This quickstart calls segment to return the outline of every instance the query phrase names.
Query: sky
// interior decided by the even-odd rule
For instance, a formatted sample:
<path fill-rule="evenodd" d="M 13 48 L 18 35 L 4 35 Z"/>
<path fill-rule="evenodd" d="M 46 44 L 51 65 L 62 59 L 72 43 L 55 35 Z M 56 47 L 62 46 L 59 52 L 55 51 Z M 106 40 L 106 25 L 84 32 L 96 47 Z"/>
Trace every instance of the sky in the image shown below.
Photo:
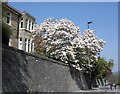
<path fill-rule="evenodd" d="M 119 0 L 9 0 L 11 2 L 119 2 Z M 7 0 L 3 0 L 6 1 L 7 1 Z"/>
<path fill-rule="evenodd" d="M 92 21 L 94 23 L 90 24 L 90 29 L 97 31 L 95 33 L 98 39 L 104 39 L 102 40 L 106 41 L 106 46 L 105 44 L 104 49 L 99 56 L 104 57 L 108 60 L 111 59 L 113 59 L 115 64 L 113 68 L 114 73 L 115 72 L 118 71 L 118 3 L 116 2 L 10 2 L 9 4 L 16 8 L 17 9 L 22 12 L 25 11 L 27 12 L 36 18 L 36 23 L 39 24 L 43 22 L 45 18 L 54 17 L 59 20 L 62 19 L 67 19 L 72 21 L 76 26 L 80 27 L 80 33 L 82 34 L 83 31 L 87 29 L 87 23 L 88 21 Z"/>

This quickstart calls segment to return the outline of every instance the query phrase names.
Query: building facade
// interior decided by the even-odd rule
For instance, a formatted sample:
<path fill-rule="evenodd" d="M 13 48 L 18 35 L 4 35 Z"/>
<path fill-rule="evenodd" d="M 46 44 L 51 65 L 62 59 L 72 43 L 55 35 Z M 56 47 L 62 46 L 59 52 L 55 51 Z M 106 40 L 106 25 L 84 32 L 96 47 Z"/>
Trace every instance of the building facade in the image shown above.
<path fill-rule="evenodd" d="M 11 27 L 13 31 L 13 33 L 9 41 L 9 46 L 11 46 L 17 48 L 18 48 L 18 44 L 19 34 L 19 29 L 20 19 L 22 15 L 21 12 L 14 8 L 8 4 L 6 3 L 2 3 L 2 15 L 3 21 Z"/>
<path fill-rule="evenodd" d="M 3 12 L 2 10 L 2 15 L 5 23 L 6 23 L 13 29 L 13 33 L 9 41 L 9 46 L 17 48 L 21 50 L 23 50 L 27 52 L 34 52 L 33 34 L 31 33 L 35 30 L 32 29 L 34 29 L 35 21 L 36 20 L 35 17 L 34 17 L 28 13 L 26 12 L 21 12 L 16 9 L 8 4 L 7 3 L 3 3 L 2 8 Z"/>
<path fill-rule="evenodd" d="M 33 33 L 34 29 L 33 31 L 35 23 L 35 18 L 31 15 L 26 12 L 23 12 L 22 15 L 19 26 L 19 49 L 23 50 L 27 52 L 34 52 L 34 45 L 33 40 L 33 36 L 32 31 Z"/>

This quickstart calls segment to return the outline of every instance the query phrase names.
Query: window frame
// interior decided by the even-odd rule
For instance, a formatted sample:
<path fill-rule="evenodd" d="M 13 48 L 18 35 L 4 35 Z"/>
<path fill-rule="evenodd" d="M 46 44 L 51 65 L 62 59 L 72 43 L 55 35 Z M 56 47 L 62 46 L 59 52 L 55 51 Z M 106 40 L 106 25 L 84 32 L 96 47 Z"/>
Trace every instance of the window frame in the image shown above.
<path fill-rule="evenodd" d="M 7 12 L 6 23 L 9 25 L 11 25 L 11 13 L 9 12 Z M 9 15 L 8 16 L 8 14 L 9 14 Z M 8 19 L 9 19 L 9 20 L 8 21 Z"/>
<path fill-rule="evenodd" d="M 24 28 L 24 25 L 23 20 L 25 19 L 21 18 L 20 27 L 20 28 Z"/>
<path fill-rule="evenodd" d="M 23 44 L 22 46 L 23 39 L 21 38 L 23 37 L 19 38 L 19 49 L 22 50 Z"/>

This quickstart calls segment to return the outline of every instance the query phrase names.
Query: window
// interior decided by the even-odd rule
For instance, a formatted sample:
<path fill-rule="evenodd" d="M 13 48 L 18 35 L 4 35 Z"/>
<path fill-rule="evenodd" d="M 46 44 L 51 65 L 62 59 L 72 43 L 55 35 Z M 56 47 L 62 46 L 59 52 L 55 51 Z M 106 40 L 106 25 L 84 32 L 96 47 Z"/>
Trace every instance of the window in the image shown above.
<path fill-rule="evenodd" d="M 33 31 L 33 27 L 34 23 L 32 23 L 32 29 Z"/>
<path fill-rule="evenodd" d="M 32 43 L 31 42 L 31 52 L 33 47 Z"/>
<path fill-rule="evenodd" d="M 11 14 L 9 13 L 7 13 L 7 22 L 10 26 L 11 24 Z"/>
<path fill-rule="evenodd" d="M 22 38 L 20 38 L 20 41 L 22 41 Z"/>
<path fill-rule="evenodd" d="M 21 28 L 23 28 L 23 22 L 21 22 Z"/>
<path fill-rule="evenodd" d="M 34 43 L 32 43 L 32 46 L 31 49 L 32 47 L 31 51 L 34 52 Z"/>
<path fill-rule="evenodd" d="M 28 41 L 28 53 L 30 50 L 30 38 Z"/>
<path fill-rule="evenodd" d="M 25 37 L 25 51 L 27 51 L 27 39 Z"/>
<path fill-rule="evenodd" d="M 23 19 L 21 19 L 21 23 L 20 28 L 23 28 Z"/>
<path fill-rule="evenodd" d="M 19 41 L 19 49 L 22 50 L 22 38 L 20 38 Z"/>
<path fill-rule="evenodd" d="M 29 29 L 30 31 L 31 22 L 29 20 Z"/>
<path fill-rule="evenodd" d="M 9 46 L 11 46 L 11 37 L 9 40 Z"/>
<path fill-rule="evenodd" d="M 25 28 L 27 29 L 28 20 L 26 18 L 26 26 L 25 24 L 26 27 Z"/>

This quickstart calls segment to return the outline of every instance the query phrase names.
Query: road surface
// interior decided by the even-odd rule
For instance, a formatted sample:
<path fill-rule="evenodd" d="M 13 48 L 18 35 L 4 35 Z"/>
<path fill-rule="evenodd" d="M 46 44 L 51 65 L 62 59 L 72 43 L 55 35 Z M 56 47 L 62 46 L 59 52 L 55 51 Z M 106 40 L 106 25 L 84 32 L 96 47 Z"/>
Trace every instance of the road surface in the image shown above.
<path fill-rule="evenodd" d="M 99 94 L 119 94 L 120 94 L 120 87 L 117 86 L 117 88 L 115 90 L 113 86 L 113 88 L 111 91 L 110 86 L 102 86 L 100 87 L 94 88 L 91 90 L 82 90 L 77 92 L 83 92 L 84 94 L 97 94 L 97 92 L 99 93 L 98 94 L 100 93 L 99 92 L 103 92 Z M 84 93 L 85 92 L 92 92 L 90 93 Z M 95 93 L 93 93 L 93 92 L 94 92 Z"/>

